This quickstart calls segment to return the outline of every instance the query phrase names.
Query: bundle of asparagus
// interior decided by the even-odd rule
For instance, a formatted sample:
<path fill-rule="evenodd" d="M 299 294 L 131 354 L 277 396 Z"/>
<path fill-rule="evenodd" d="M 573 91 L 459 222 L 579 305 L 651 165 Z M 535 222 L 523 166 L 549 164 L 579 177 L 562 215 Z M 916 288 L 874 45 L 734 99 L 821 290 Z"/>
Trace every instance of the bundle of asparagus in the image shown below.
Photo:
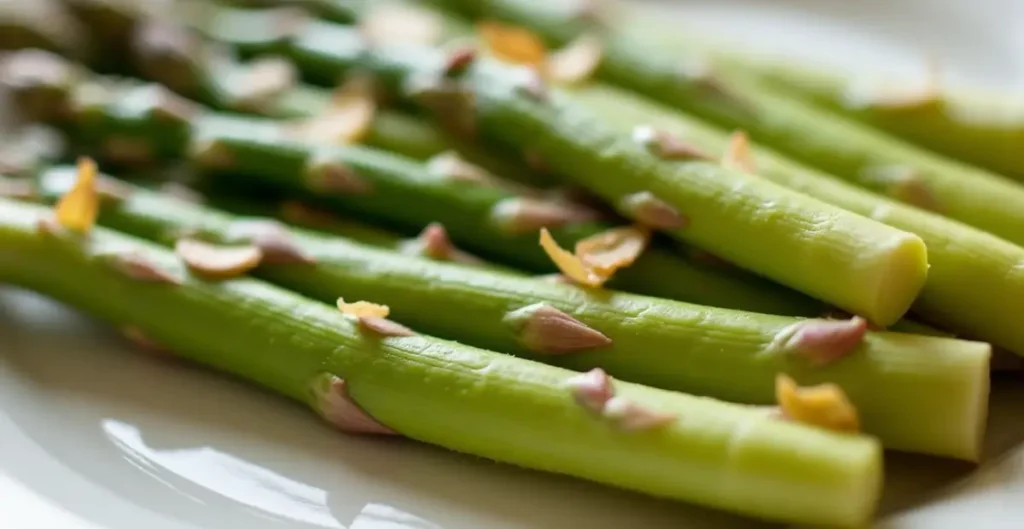
<path fill-rule="evenodd" d="M 680 73 L 628 36 L 603 27 L 599 13 L 549 1 L 430 2 L 480 18 L 476 28 L 450 13 L 394 1 L 274 0 L 159 2 L 67 0 L 44 5 L 75 31 L 57 35 L 29 11 L 3 19 L 17 37 L 1 41 L 0 91 L 25 122 L 61 131 L 69 149 L 30 149 L 0 171 L 0 280 L 48 294 L 118 326 L 141 347 L 194 360 L 303 402 L 345 433 L 398 435 L 484 457 L 778 521 L 854 527 L 870 520 L 880 495 L 882 447 L 979 461 L 986 417 L 991 345 L 1024 355 L 1024 333 L 1013 321 L 1024 296 L 1017 218 L 1007 213 L 1024 191 L 987 173 L 941 161 L 884 135 L 816 110 L 747 78 L 746 67 L 726 66 L 721 77 Z M 590 78 L 596 76 L 678 106 L 713 124 Z M 897 165 L 913 174 L 873 181 L 866 168 Z M 80 157 L 77 167 L 60 164 L 84 153 L 95 157 L 122 177 L 100 174 L 91 158 Z M 715 127 L 743 125 L 762 146 Z M 909 310 L 939 330 L 902 319 Z M 984 215 L 976 205 L 1002 192 Z M 983 341 L 941 336 L 946 330 Z"/>

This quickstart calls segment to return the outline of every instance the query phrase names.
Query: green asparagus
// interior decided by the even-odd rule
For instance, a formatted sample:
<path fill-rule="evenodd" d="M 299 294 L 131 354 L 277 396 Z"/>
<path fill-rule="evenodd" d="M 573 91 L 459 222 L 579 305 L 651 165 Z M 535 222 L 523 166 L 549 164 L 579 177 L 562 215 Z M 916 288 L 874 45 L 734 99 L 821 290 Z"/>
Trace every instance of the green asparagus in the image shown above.
<path fill-rule="evenodd" d="M 771 419 L 761 410 L 615 381 L 615 398 L 669 419 L 654 430 L 628 433 L 611 426 L 628 424 L 592 413 L 573 398 L 582 386 L 574 372 L 419 335 L 376 336 L 369 326 L 326 306 L 253 279 L 237 278 L 214 283 L 190 273 L 173 253 L 116 233 L 96 228 L 85 241 L 43 228 L 51 212 L 39 207 L 0 200 L 0 279 L 44 293 L 128 330 L 130 335 L 167 348 L 184 357 L 237 376 L 310 406 L 341 430 L 365 433 L 397 433 L 412 439 L 503 462 L 570 475 L 662 496 L 784 521 L 850 526 L 864 524 L 872 514 L 881 484 L 881 451 L 874 440 Z"/>
<path fill-rule="evenodd" d="M 783 90 L 798 94 L 830 110 L 836 111 L 935 151 L 1019 180 L 1024 179 L 1024 100 L 1010 98 L 1003 94 L 984 93 L 962 90 L 941 90 L 935 86 L 910 87 L 888 82 L 859 79 L 817 65 L 813 68 L 776 60 L 752 60 L 736 52 L 716 55 L 716 62 L 726 61 L 729 66 L 742 68 L 753 73 L 760 79 Z"/>
<path fill-rule="evenodd" d="M 451 151 L 456 152 L 467 161 L 501 177 L 537 187 L 551 187 L 554 183 L 551 176 L 541 168 L 529 167 L 513 155 L 503 155 L 492 148 L 485 148 L 478 143 L 461 138 L 429 125 L 426 121 L 407 113 L 386 109 L 378 109 L 368 134 L 360 143 L 423 161 Z M 321 115 L 330 109 L 331 94 L 324 89 L 300 84 L 281 94 L 260 114 L 283 118 L 306 118 Z"/>
<path fill-rule="evenodd" d="M 448 7 L 478 18 L 494 18 L 529 27 L 554 43 L 565 43 L 588 31 L 602 32 L 604 47 L 598 77 L 685 110 L 722 126 L 746 129 L 757 142 L 873 191 L 936 212 L 990 232 L 1017 244 L 1024 244 L 1024 189 L 1009 179 L 934 154 L 869 127 L 816 108 L 786 95 L 730 67 L 711 71 L 703 66 L 712 61 L 697 49 L 675 48 L 667 55 L 658 46 L 619 32 L 602 30 L 593 23 L 593 14 L 572 8 L 580 4 L 574 0 L 549 1 L 525 0 L 430 0 L 432 4 Z"/>
<path fill-rule="evenodd" d="M 903 314 L 924 281 L 926 260 L 923 242 L 901 231 L 881 230 L 879 225 L 761 181 L 699 161 L 672 164 L 671 169 L 655 157 L 642 155 L 640 146 L 625 146 L 623 159 L 598 160 L 604 167 L 587 167 L 561 149 L 543 158 L 557 168 L 550 158 L 557 158 L 563 172 L 587 171 L 586 187 L 603 186 L 596 190 L 628 216 L 642 219 L 738 264 L 852 312 L 863 314 L 882 326 L 891 324 Z M 318 21 L 303 33 L 292 37 L 294 50 L 288 55 L 302 63 L 304 72 L 320 72 L 321 78 L 339 78 L 346 58 L 357 61 L 366 43 L 356 31 Z M 631 163 L 635 173 L 645 173 L 641 180 L 599 178 L 600 173 L 616 172 L 633 155 Z M 518 132 L 520 144 L 541 141 L 535 131 L 517 130 L 502 126 L 502 131 Z M 410 65 L 411 77 L 437 68 L 438 64 Z M 761 216 L 750 216 L 747 211 L 756 204 L 775 206 Z M 861 261 L 877 259 L 876 264 L 849 269 L 855 253 Z M 674 181 L 681 175 L 706 186 L 696 189 Z M 738 244 L 740 232 L 750 234 L 759 244 Z M 681 227 L 696 210 L 707 217 Z M 546 144 L 530 148 L 536 155 L 555 145 Z M 587 149 L 592 157 L 600 142 L 595 137 Z M 861 248 L 850 247 L 852 240 L 866 243 Z M 520 94 L 509 94 L 521 102 L 530 99 Z M 455 111 L 456 116 L 469 114 Z"/>
<path fill-rule="evenodd" d="M 1024 290 L 1024 275 L 1017 271 L 1024 260 L 1024 249 L 981 231 L 948 219 L 900 204 L 830 178 L 819 171 L 788 160 L 768 149 L 756 147 L 753 152 L 758 174 L 785 186 L 920 236 L 924 239 L 929 251 L 929 275 L 924 288 L 911 310 L 924 320 L 961 335 L 985 340 L 1024 356 L 1024 332 L 1015 320 L 1024 309 Z M 593 85 L 570 91 L 569 97 L 626 130 L 642 122 L 676 134 L 701 149 L 717 153 L 727 150 L 729 139 L 725 133 L 661 105 L 612 87 Z"/>
<path fill-rule="evenodd" d="M 337 70 L 354 67 L 373 71 L 393 86 L 414 90 L 413 98 L 432 106 L 450 105 L 443 113 L 449 126 L 462 130 L 471 127 L 506 144 L 511 144 L 539 155 L 547 164 L 601 196 L 627 216 L 660 229 L 749 269 L 886 326 L 900 317 L 924 283 L 925 247 L 918 237 L 879 224 L 744 173 L 698 159 L 676 160 L 691 153 L 650 153 L 658 148 L 646 137 L 629 139 L 560 97 L 539 98 L 531 94 L 532 77 L 528 71 L 476 63 L 457 80 L 444 77 L 446 53 L 420 48 L 369 49 L 350 36 L 353 45 L 325 47 L 321 42 L 298 41 L 296 54 L 320 65 L 331 64 Z"/>
<path fill-rule="evenodd" d="M 445 228 L 439 223 L 431 223 L 416 237 L 409 239 L 383 229 L 348 219 L 342 219 L 330 212 L 313 207 L 300 201 L 291 200 L 275 205 L 249 199 L 230 198 L 220 195 L 214 198 L 211 205 L 237 215 L 252 217 L 273 217 L 292 225 L 323 233 L 339 236 L 361 244 L 441 261 L 452 261 L 467 265 L 479 266 L 509 274 L 516 273 L 513 269 L 486 262 L 457 248 L 450 239 Z M 901 332 L 913 332 L 919 334 L 933 334 L 927 329 L 908 329 Z M 905 326 L 909 322 L 900 322 Z"/>
<path fill-rule="evenodd" d="M 981 343 L 894 333 L 851 333 L 863 338 L 843 346 L 838 335 L 827 340 L 830 354 L 847 350 L 850 356 L 821 366 L 806 340 L 789 340 L 796 326 L 836 325 L 828 320 L 807 320 L 715 309 L 610 291 L 597 291 L 445 263 L 427 262 L 341 240 L 294 230 L 288 236 L 290 246 L 317 263 L 309 267 L 265 265 L 254 271 L 257 275 L 307 295 L 329 301 L 339 297 L 371 300 L 388 305 L 400 321 L 441 337 L 580 370 L 599 367 L 622 379 L 750 404 L 772 403 L 775 373 L 786 372 L 804 383 L 835 382 L 846 392 L 862 416 L 865 431 L 878 435 L 887 447 L 969 459 L 977 458 L 986 414 L 990 347 Z M 221 243 L 235 243 L 261 221 L 238 218 L 141 190 L 134 190 L 101 210 L 101 224 L 172 246 L 184 233 Z M 40 178 L 43 197 L 60 197 L 74 180 L 74 168 L 53 169 Z M 458 310 L 436 310 L 442 306 Z"/>
<path fill-rule="evenodd" d="M 716 253 L 726 259 L 848 311 L 862 315 L 885 327 L 902 317 L 923 284 L 926 274 L 926 252 L 923 242 L 916 236 L 875 223 L 752 177 L 699 160 L 667 161 L 643 154 L 644 146 L 622 142 L 623 156 L 615 159 L 600 157 L 594 150 L 619 135 L 602 136 L 600 128 L 586 131 L 595 137 L 580 141 L 572 139 L 598 167 L 589 167 L 584 185 L 601 194 L 626 215 Z M 299 36 L 290 55 L 331 68 L 335 79 L 339 77 L 338 61 L 358 54 L 366 44 L 359 33 L 318 22 L 327 33 L 309 32 Z M 552 142 L 530 148 L 548 161 L 555 156 L 564 170 L 577 172 L 586 167 Z M 600 174 L 616 173 L 624 163 L 643 175 L 640 179 L 600 178 Z M 501 127 L 505 131 L 518 133 L 520 143 L 539 141 L 537 133 Z M 373 194 L 363 193 L 358 202 L 361 206 L 371 201 Z M 423 65 L 410 64 L 417 74 L 423 73 Z M 521 102 L 530 100 L 520 94 L 509 94 Z M 466 112 L 455 111 L 455 118 L 469 117 Z M 762 209 L 757 216 L 748 214 L 751 208 Z M 453 230 L 460 221 L 443 223 Z M 558 154 L 546 153 L 552 146 Z"/>
<path fill-rule="evenodd" d="M 255 162 L 256 176 L 264 174 L 291 188 L 300 188 L 308 183 L 298 171 L 310 153 L 300 145 L 272 145 L 270 149 L 258 148 L 287 130 L 281 124 L 260 119 L 202 112 L 200 108 L 177 99 L 156 86 L 132 84 L 117 86 L 94 79 L 78 84 L 66 84 L 65 102 L 57 107 L 72 109 L 56 116 L 70 117 L 71 127 L 90 152 L 100 152 L 105 160 L 135 153 L 122 147 L 131 144 L 143 158 L 155 152 L 171 159 L 186 152 L 188 142 L 203 144 L 201 138 L 225 140 L 254 152 L 254 159 L 238 158 L 241 163 Z M 462 181 L 428 170 L 418 163 L 354 147 L 340 150 L 387 162 L 382 166 L 368 166 L 361 177 L 390 192 L 370 198 L 365 195 L 328 197 L 337 204 L 345 203 L 363 212 L 386 218 L 411 230 L 420 230 L 433 221 L 441 222 L 459 243 L 471 251 L 540 272 L 556 270 L 537 244 L 533 232 L 504 232 L 491 213 L 515 204 L 533 205 L 535 218 L 538 203 L 556 218 L 547 223 L 561 242 L 572 243 L 612 227 L 600 222 L 575 222 L 556 230 L 555 223 L 566 211 L 551 200 L 531 200 L 504 190 Z M 621 288 L 708 305 L 784 315 L 816 316 L 825 311 L 823 304 L 760 279 L 720 265 L 691 262 L 658 248 L 651 248 L 632 266 L 618 273 L 613 283 Z M 60 58 L 27 51 L 31 56 L 57 62 Z M 393 198 L 397 196 L 411 207 L 396 208 Z M 531 211 L 526 207 L 526 221 Z"/>

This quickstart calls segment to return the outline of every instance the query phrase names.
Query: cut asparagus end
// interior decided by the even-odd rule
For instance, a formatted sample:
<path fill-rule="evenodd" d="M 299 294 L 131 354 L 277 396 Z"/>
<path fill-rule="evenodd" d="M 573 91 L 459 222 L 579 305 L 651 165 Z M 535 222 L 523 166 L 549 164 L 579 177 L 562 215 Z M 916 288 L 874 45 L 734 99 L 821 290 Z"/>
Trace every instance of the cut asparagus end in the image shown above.
<path fill-rule="evenodd" d="M 881 327 L 887 327 L 898 321 L 909 309 L 924 286 L 927 278 L 928 262 L 926 245 L 920 237 L 909 233 L 904 233 L 890 238 L 888 244 L 880 245 L 874 254 L 865 257 L 865 269 L 881 271 L 874 280 L 866 283 L 874 288 L 876 297 L 872 313 L 862 315 Z"/>

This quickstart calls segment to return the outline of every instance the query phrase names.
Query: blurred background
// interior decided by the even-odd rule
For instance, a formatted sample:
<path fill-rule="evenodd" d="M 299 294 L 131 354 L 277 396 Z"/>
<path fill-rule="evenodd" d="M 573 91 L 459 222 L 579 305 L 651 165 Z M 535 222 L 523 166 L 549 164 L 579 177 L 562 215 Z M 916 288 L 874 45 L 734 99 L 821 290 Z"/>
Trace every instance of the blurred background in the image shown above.
<path fill-rule="evenodd" d="M 667 13 L 679 15 L 672 23 L 682 31 L 695 30 L 708 37 L 744 44 L 771 53 L 783 53 L 864 71 L 884 69 L 888 73 L 907 76 L 924 76 L 928 55 L 935 56 L 941 63 L 944 80 L 954 84 L 985 84 L 1016 89 L 1024 98 L 1024 1 L 1017 0 L 691 0 L 632 0 L 665 23 Z"/>

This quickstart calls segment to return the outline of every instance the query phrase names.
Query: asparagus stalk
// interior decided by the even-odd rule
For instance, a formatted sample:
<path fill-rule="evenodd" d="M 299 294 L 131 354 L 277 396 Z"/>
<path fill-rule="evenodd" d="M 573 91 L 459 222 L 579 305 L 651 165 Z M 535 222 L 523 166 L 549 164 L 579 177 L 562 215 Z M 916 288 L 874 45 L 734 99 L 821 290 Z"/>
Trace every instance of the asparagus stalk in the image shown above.
<path fill-rule="evenodd" d="M 613 137 L 602 138 L 600 126 L 593 138 L 572 139 L 597 166 L 587 167 L 588 177 L 582 185 L 593 188 L 627 215 L 703 247 L 735 263 L 853 313 L 862 314 L 881 326 L 890 325 L 901 317 L 924 283 L 927 265 L 924 244 L 917 236 L 894 230 L 752 177 L 697 160 L 679 164 L 644 155 L 642 146 L 627 147 L 620 159 L 604 159 L 593 150 Z M 339 60 L 343 62 L 346 54 L 358 56 L 365 43 L 359 34 L 320 22 L 320 29 L 298 36 L 292 56 L 325 68 L 337 79 Z M 547 159 L 557 156 L 564 172 L 577 171 L 587 166 L 565 155 L 558 136 L 532 150 Z M 593 178 L 601 173 L 616 174 L 620 163 L 627 163 L 642 178 Z M 518 147 L 540 140 L 533 132 L 507 130 L 518 133 Z M 749 215 L 748 210 L 766 205 L 773 206 L 758 216 Z M 410 64 L 410 78 L 423 73 L 422 65 Z M 691 210 L 703 218 L 691 223 Z M 525 100 L 521 94 L 511 94 L 511 100 Z M 645 166 L 660 166 L 657 171 L 639 169 Z M 557 120 L 549 124 L 553 132 L 559 124 Z M 445 222 L 451 229 L 455 223 Z"/>
<path fill-rule="evenodd" d="M 817 170 L 789 160 L 767 148 L 755 147 L 752 151 L 758 174 L 785 186 L 922 237 L 929 249 L 929 275 L 924 288 L 911 310 L 924 320 L 961 335 L 985 340 L 1024 356 L 1024 332 L 1015 319 L 1024 309 L 1024 278 L 1014 271 L 1024 259 L 1024 249 L 984 232 L 958 222 L 892 201 L 831 178 Z M 569 97 L 626 131 L 641 121 L 675 134 L 706 152 L 725 152 L 731 140 L 724 132 L 657 103 L 609 86 L 591 85 L 568 92 Z"/>
<path fill-rule="evenodd" d="M 252 122 L 226 118 L 197 125 L 195 163 L 222 178 L 244 174 L 244 181 L 262 180 L 292 191 L 303 191 L 329 206 L 386 219 L 405 228 L 418 228 L 430 221 L 441 222 L 456 239 L 478 253 L 539 273 L 556 272 L 550 259 L 536 243 L 536 229 L 546 224 L 559 241 L 569 245 L 611 228 L 611 224 L 587 220 L 593 213 L 548 199 L 519 195 L 499 188 L 464 182 L 404 159 L 378 151 L 356 146 L 330 149 L 289 142 L 278 125 L 262 122 L 263 128 Z M 820 304 L 753 277 L 748 277 L 720 265 L 690 263 L 659 248 L 649 248 L 632 266 L 617 273 L 610 285 L 641 293 L 760 312 L 811 316 L 823 312 Z M 351 193 L 318 184 L 316 168 L 349 167 L 370 191 Z M 230 166 L 219 167 L 221 156 L 232 161 Z"/>
<path fill-rule="evenodd" d="M 550 187 L 554 184 L 552 176 L 541 169 L 529 167 L 515 156 L 504 155 L 491 146 L 484 147 L 477 142 L 467 140 L 446 132 L 411 114 L 390 109 L 378 109 L 367 135 L 361 142 L 366 145 L 412 158 L 424 161 L 447 152 L 456 152 L 465 160 L 496 175 L 536 187 Z M 306 118 L 321 115 L 330 108 L 331 94 L 327 90 L 313 86 L 299 84 L 284 92 L 261 114 L 281 118 Z"/>
<path fill-rule="evenodd" d="M 729 66 L 743 68 L 774 87 L 799 95 L 808 100 L 934 151 L 1018 180 L 1024 179 L 1024 155 L 1020 147 L 1024 142 L 1024 100 L 1012 99 L 1003 94 L 968 91 L 941 90 L 936 86 L 908 87 L 894 83 L 855 78 L 839 71 L 818 66 L 812 67 L 779 60 L 756 60 L 735 52 L 716 54 L 716 62 L 726 61 Z"/>
<path fill-rule="evenodd" d="M 329 301 L 340 296 L 386 303 L 399 320 L 431 334 L 578 370 L 600 367 L 618 378 L 750 404 L 767 404 L 773 402 L 775 374 L 784 371 L 804 383 L 837 382 L 860 412 L 865 430 L 880 437 L 887 447 L 969 459 L 978 457 L 987 401 L 989 345 L 981 343 L 875 331 L 846 346 L 827 338 L 829 354 L 850 353 L 841 360 L 822 366 L 808 344 L 796 339 L 786 345 L 795 328 L 828 325 L 827 320 L 806 320 L 717 309 L 609 291 L 596 291 L 448 263 L 423 261 L 338 239 L 292 230 L 288 239 L 298 252 L 316 261 L 313 268 L 266 264 L 254 270 L 257 275 L 303 294 Z M 259 224 L 141 190 L 133 190 L 101 210 L 101 224 L 173 246 L 181 234 L 198 234 L 217 243 L 238 242 L 240 226 Z M 74 179 L 74 168 L 52 170 L 40 178 L 43 197 L 60 197 Z M 439 306 L 461 307 L 459 312 L 436 310 Z"/>
<path fill-rule="evenodd" d="M 711 72 L 702 67 L 711 60 L 697 49 L 675 47 L 670 55 L 651 43 L 614 31 L 605 31 L 593 24 L 594 13 L 572 8 L 580 3 L 567 0 L 540 3 L 532 0 L 431 0 L 432 4 L 448 7 L 478 18 L 496 18 L 529 27 L 554 43 L 565 43 L 587 31 L 602 32 L 604 53 L 598 74 L 602 79 L 638 92 L 723 126 L 747 130 L 756 141 L 870 190 L 955 219 L 997 235 L 1017 244 L 1024 244 L 1024 190 L 1014 182 L 999 175 L 937 155 L 875 129 L 810 105 L 753 79 L 749 74 L 727 67 Z"/>
<path fill-rule="evenodd" d="M 372 70 L 394 86 L 414 87 L 422 99 L 433 97 L 455 105 L 442 114 L 457 127 L 472 127 L 490 137 L 538 154 L 555 170 L 597 193 L 627 216 L 657 228 L 751 270 L 886 326 L 900 317 L 924 282 L 924 244 L 915 236 L 876 223 L 750 175 L 701 160 L 672 160 L 664 153 L 652 154 L 650 142 L 630 140 L 581 109 L 556 97 L 538 99 L 530 90 L 532 76 L 522 70 L 474 63 L 457 80 L 443 77 L 447 57 L 443 52 L 409 47 L 368 50 L 350 35 L 355 44 L 324 49 L 306 48 L 302 53 L 342 71 L 346 66 Z"/>
<path fill-rule="evenodd" d="M 880 489 L 881 452 L 877 443 L 866 437 L 840 434 L 769 418 L 760 410 L 616 381 L 615 393 L 638 404 L 679 418 L 654 431 L 629 433 L 618 431 L 576 402 L 568 386 L 577 373 L 420 335 L 378 337 L 352 319 L 326 306 L 254 279 L 240 278 L 214 282 L 190 274 L 174 253 L 114 232 L 96 228 L 85 241 L 38 229 L 51 213 L 39 207 L 1 200 L 0 209 L 0 278 L 66 302 L 197 362 L 237 376 L 305 404 L 342 429 L 397 433 L 412 439 L 511 464 L 574 476 L 656 495 L 784 521 L 857 526 L 870 518 Z M 163 281 L 144 281 L 111 264 L 129 260 L 159 274 Z"/>
<path fill-rule="evenodd" d="M 305 163 L 311 156 L 311 148 L 298 144 L 277 144 L 285 127 L 279 123 L 251 118 L 205 112 L 149 85 L 116 86 L 93 79 L 80 84 L 66 83 L 65 102 L 57 107 L 70 109 L 55 116 L 70 116 L 71 126 L 93 153 L 122 154 L 111 150 L 128 138 L 141 154 L 157 152 L 170 159 L 187 151 L 186 143 L 206 144 L 206 150 L 215 154 L 217 149 L 244 148 L 247 154 L 236 153 L 234 171 L 250 168 L 249 179 L 270 180 L 291 189 L 317 188 L 305 179 Z M 459 243 L 474 252 L 538 272 L 554 272 L 553 264 L 537 245 L 534 230 L 507 232 L 493 214 L 511 205 L 539 203 L 498 188 L 477 185 L 427 170 L 422 164 L 362 148 L 352 147 L 338 150 L 338 154 L 367 162 L 360 165 L 361 178 L 376 189 L 376 193 L 349 195 L 318 192 L 333 203 L 384 219 L 412 230 L 421 230 L 432 222 L 441 222 Z M 816 316 L 825 310 L 822 303 L 721 265 L 692 262 L 657 248 L 650 248 L 632 266 L 618 273 L 612 284 L 625 289 L 714 306 L 785 315 Z M 613 227 L 605 222 L 564 222 L 561 228 L 556 226 L 564 211 L 553 202 L 546 200 L 538 202 L 556 217 L 547 224 L 560 242 L 571 243 Z M 206 163 L 215 162 L 217 157 L 206 156 Z M 83 93 L 93 97 L 83 104 Z M 532 218 L 528 207 L 524 220 Z M 396 208 L 396 201 L 408 207 Z"/>
<path fill-rule="evenodd" d="M 279 204 L 267 204 L 253 200 L 215 196 L 211 206 L 231 212 L 235 216 L 276 218 L 289 224 L 318 232 L 337 236 L 369 246 L 440 261 L 453 261 L 461 264 L 483 267 L 508 274 L 518 273 L 512 269 L 484 261 L 457 248 L 450 239 L 445 228 L 439 223 L 431 223 L 417 237 L 405 238 L 392 232 L 349 219 L 343 219 L 332 213 L 295 200 L 285 201 Z M 923 334 L 932 334 L 928 328 L 902 331 Z"/>
<path fill-rule="evenodd" d="M 660 215 L 659 228 L 668 228 L 673 235 L 695 242 L 730 260 L 811 295 L 831 302 L 849 311 L 863 314 L 883 325 L 891 324 L 900 316 L 919 289 L 924 277 L 923 244 L 917 239 L 895 231 L 877 232 L 880 227 L 819 203 L 751 178 L 752 186 L 730 179 L 738 176 L 720 168 L 694 161 L 686 163 L 683 170 L 671 171 L 666 167 L 661 174 L 644 170 L 645 178 L 630 183 L 644 187 L 622 186 L 624 178 L 613 181 L 597 179 L 604 189 L 595 189 L 630 217 Z M 323 77 L 338 78 L 339 63 L 359 52 L 365 44 L 358 35 L 341 27 L 319 22 L 313 29 L 293 37 L 291 56 L 302 62 L 306 73 L 319 71 Z M 879 260 L 876 266 L 902 278 L 892 281 L 883 279 L 872 288 L 864 289 L 861 284 L 879 280 L 849 269 L 849 232 L 857 232 L 859 241 L 870 241 L 879 236 L 888 241 L 855 250 L 858 256 L 874 254 Z M 772 223 L 736 223 L 735 209 L 745 209 L 756 200 L 771 203 L 786 213 L 787 227 L 780 230 Z M 683 221 L 677 209 L 683 204 L 694 210 L 707 205 L 709 195 L 721 200 L 728 189 L 731 206 L 704 209 L 709 217 L 684 229 L 678 227 Z M 652 193 L 653 184 L 667 188 L 660 195 L 679 192 L 679 182 L 670 173 L 684 174 L 705 184 L 718 180 L 724 188 L 712 186 L 702 190 L 684 189 L 708 193 L 698 201 L 694 200 L 699 193 L 680 193 L 667 199 Z M 730 229 L 742 232 L 754 228 L 762 245 L 737 245 Z M 830 222 L 849 216 L 850 224 L 825 234 L 816 228 L 826 217 Z M 557 157 L 566 172 L 579 170 L 583 165 L 559 152 L 544 158 Z M 519 130 L 518 147 L 541 140 L 532 132 Z M 587 172 L 599 173 L 618 170 L 617 161 L 601 161 L 604 168 L 590 167 Z M 424 72 L 410 64 L 408 79 Z M 647 161 L 633 164 L 636 168 L 658 160 L 646 156 Z M 555 145 L 545 145 L 534 149 L 537 154 Z M 793 266 L 792 255 L 801 255 L 798 266 Z M 591 177 L 584 185 L 594 188 L 596 178 Z M 785 256 L 776 263 L 767 255 Z M 759 195 L 781 193 L 777 199 Z M 736 188 L 744 188 L 748 194 L 732 192 Z M 524 100 L 522 96 L 513 94 L 512 99 Z M 595 138 L 591 148 L 599 145 Z M 733 244 L 722 244 L 727 239 Z"/>

